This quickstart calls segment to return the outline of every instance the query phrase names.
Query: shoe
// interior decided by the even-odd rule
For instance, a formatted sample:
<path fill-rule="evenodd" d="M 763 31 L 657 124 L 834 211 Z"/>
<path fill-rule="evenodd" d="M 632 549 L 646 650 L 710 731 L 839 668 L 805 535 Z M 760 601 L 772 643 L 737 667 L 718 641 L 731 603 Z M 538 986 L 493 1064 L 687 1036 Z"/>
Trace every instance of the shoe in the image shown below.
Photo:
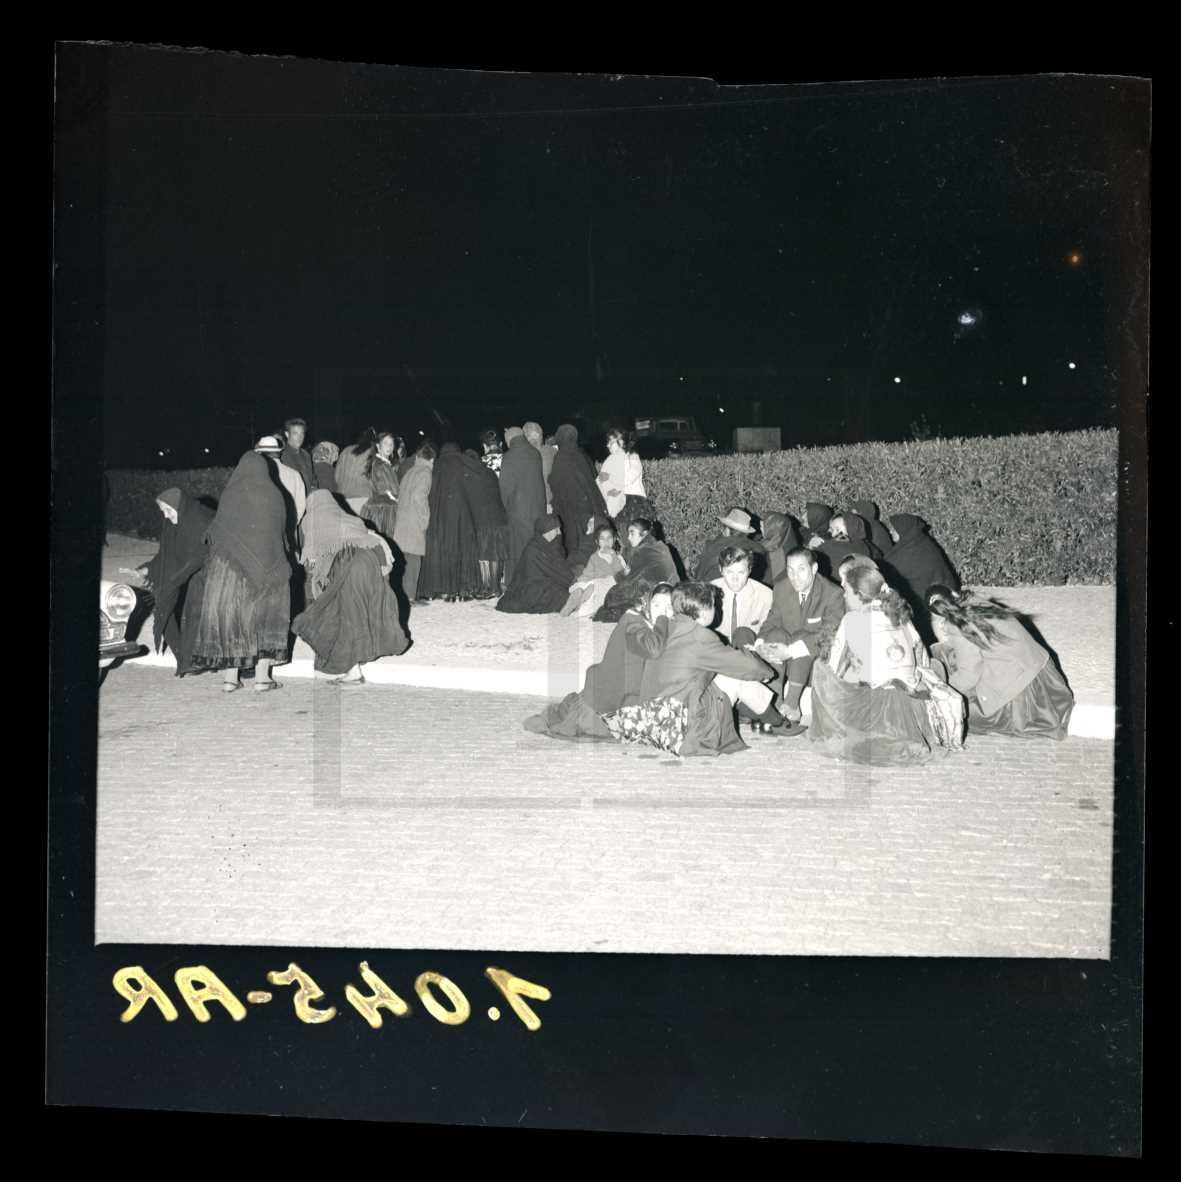
<path fill-rule="evenodd" d="M 362 675 L 355 678 L 347 679 L 343 677 L 339 677 L 331 679 L 330 684 L 346 687 L 351 686 L 358 686 L 366 684 L 366 678 Z"/>
<path fill-rule="evenodd" d="M 222 682 L 222 691 L 225 693 L 232 693 L 242 689 L 243 687 L 240 681 L 230 682 Z"/>
<path fill-rule="evenodd" d="M 808 728 L 799 720 L 786 720 L 781 726 L 774 728 L 768 732 L 778 737 L 796 737 L 804 733 Z"/>
<path fill-rule="evenodd" d="M 267 680 L 260 683 L 256 683 L 254 687 L 254 692 L 261 693 L 282 689 L 282 684 L 272 680 Z"/>

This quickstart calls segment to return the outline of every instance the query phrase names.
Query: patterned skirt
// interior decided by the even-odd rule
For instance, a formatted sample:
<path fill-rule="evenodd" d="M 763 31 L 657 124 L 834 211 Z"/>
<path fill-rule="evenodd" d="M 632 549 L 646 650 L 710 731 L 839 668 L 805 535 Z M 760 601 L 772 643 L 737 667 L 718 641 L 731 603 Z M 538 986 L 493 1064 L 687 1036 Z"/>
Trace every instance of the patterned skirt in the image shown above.
<path fill-rule="evenodd" d="M 253 668 L 259 660 L 286 660 L 288 653 L 291 587 L 286 577 L 260 593 L 224 558 L 215 554 L 209 559 L 200 615 L 193 640 L 192 665 L 194 669 Z"/>
<path fill-rule="evenodd" d="M 675 755 L 680 754 L 687 730 L 689 714 L 687 704 L 675 698 L 653 700 L 623 707 L 602 717 L 608 729 L 615 738 L 624 743 L 643 743 Z"/>

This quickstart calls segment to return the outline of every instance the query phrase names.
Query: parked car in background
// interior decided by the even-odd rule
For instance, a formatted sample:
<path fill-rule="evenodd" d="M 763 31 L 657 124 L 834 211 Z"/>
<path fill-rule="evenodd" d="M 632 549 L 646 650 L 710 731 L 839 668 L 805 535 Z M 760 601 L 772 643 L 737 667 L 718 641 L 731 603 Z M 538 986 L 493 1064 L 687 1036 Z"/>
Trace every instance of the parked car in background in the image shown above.
<path fill-rule="evenodd" d="M 142 656 L 147 650 L 145 646 L 130 642 L 125 639 L 128 621 L 137 604 L 136 591 L 129 585 L 102 579 L 100 583 L 100 616 L 99 665 L 100 669 L 106 668 L 116 660 Z"/>
<path fill-rule="evenodd" d="M 669 458 L 688 455 L 708 455 L 717 453 L 717 443 L 698 429 L 695 419 L 691 416 L 679 415 L 670 415 L 650 418 L 636 418 L 635 423 L 636 447 L 637 454 L 643 459 Z"/>

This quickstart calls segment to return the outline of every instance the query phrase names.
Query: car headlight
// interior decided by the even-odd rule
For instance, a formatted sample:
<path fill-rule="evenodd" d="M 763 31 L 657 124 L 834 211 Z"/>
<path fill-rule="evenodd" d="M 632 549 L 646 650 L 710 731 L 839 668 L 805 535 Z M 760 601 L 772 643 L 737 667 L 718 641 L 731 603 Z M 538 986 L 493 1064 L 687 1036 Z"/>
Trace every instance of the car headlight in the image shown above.
<path fill-rule="evenodd" d="M 136 596 L 134 590 L 126 584 L 115 584 L 107 591 L 104 601 L 104 610 L 107 616 L 114 620 L 126 619 L 134 610 L 136 603 Z"/>

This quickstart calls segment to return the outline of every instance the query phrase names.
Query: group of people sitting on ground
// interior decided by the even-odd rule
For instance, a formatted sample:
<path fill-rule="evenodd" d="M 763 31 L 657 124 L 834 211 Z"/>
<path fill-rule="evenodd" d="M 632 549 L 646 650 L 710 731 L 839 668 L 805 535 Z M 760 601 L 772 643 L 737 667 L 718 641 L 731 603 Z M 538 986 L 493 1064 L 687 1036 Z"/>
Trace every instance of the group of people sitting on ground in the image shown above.
<path fill-rule="evenodd" d="M 836 566 L 837 583 L 820 573 L 816 549 L 798 545 L 784 555 L 783 576 L 768 586 L 751 578 L 754 555 L 750 547 L 729 544 L 715 555 L 720 576 L 712 581 L 640 583 L 611 636 L 602 661 L 588 670 L 584 688 L 525 721 L 526 729 L 558 738 L 611 740 L 648 745 L 679 756 L 729 754 L 746 748 L 738 727 L 746 720 L 752 736 L 795 737 L 806 733 L 816 752 L 873 766 L 921 763 L 962 747 L 966 730 L 1030 737 L 1065 738 L 1074 698 L 1048 652 L 1033 639 L 1013 608 L 938 584 L 924 589 L 924 602 L 938 642 L 929 649 L 916 626 L 912 609 L 873 558 L 847 553 Z M 803 725 L 802 697 L 811 685 L 811 725 Z"/>

